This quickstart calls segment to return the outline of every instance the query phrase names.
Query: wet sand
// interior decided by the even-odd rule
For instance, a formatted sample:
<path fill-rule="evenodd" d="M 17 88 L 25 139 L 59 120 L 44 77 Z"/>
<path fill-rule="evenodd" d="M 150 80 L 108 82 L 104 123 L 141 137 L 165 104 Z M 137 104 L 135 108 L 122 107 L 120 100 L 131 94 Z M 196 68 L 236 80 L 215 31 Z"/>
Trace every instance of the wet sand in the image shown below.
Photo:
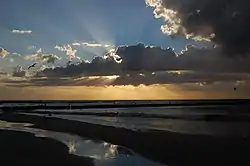
<path fill-rule="evenodd" d="M 12 122 L 25 122 L 34 124 L 34 128 L 46 129 L 47 130 L 72 133 L 94 140 L 101 140 L 126 147 L 147 158 L 164 164 L 177 166 L 194 165 L 250 165 L 250 160 L 249 156 L 250 152 L 250 138 L 245 136 L 231 137 L 199 135 L 192 135 L 161 131 L 133 131 L 126 129 L 87 123 L 61 119 L 52 117 L 48 118 L 29 115 L 11 114 L 7 114 L 5 115 L 1 115 L 0 119 Z M 58 151 L 63 151 L 60 147 Z M 44 142 L 44 147 L 47 145 Z M 34 152 L 34 155 L 39 153 Z M 75 162 L 79 161 L 77 158 Z M 66 146 L 65 151 L 67 151 Z"/>
<path fill-rule="evenodd" d="M 22 132 L 4 130 L 0 130 L 0 145 L 1 165 L 13 165 L 18 166 L 22 165 L 27 166 L 36 166 L 57 165 L 64 166 L 68 165 L 81 166 L 94 166 L 91 158 L 75 156 L 68 153 L 68 147 L 61 143 L 52 139 L 46 138 L 39 138 L 34 136 L 33 134 Z"/>

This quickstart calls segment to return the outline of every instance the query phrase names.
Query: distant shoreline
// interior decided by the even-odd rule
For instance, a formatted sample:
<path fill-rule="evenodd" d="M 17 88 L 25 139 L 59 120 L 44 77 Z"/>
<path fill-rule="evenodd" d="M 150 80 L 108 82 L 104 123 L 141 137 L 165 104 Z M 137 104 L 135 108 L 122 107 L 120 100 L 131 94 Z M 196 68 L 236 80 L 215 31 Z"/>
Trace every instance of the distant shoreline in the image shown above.
<path fill-rule="evenodd" d="M 83 102 L 79 101 L 0 101 L 2 111 L 9 111 L 26 110 L 47 109 L 52 109 L 56 110 L 61 109 L 96 109 L 101 108 L 99 109 L 116 108 L 126 108 L 147 107 L 157 107 L 178 106 L 218 106 L 230 106 L 237 105 L 246 106 L 250 106 L 250 100 L 201 100 L 197 101 L 164 101 L 167 103 L 149 103 L 139 103 L 143 101 L 120 101 L 121 103 L 116 103 L 114 102 L 120 102 L 118 101 L 113 101 L 113 104 L 111 100 L 109 103 L 102 103 L 101 104 L 97 102 L 93 104 L 87 104 L 86 105 L 87 101 Z M 35 105 L 13 105 L 16 104 L 22 104 L 37 104 Z M 123 102 L 133 102 L 131 103 L 125 103 L 127 104 L 122 103 Z M 8 105 L 3 105 L 5 104 L 10 104 Z M 55 105 L 50 105 L 52 104 L 57 104 Z M 158 101 L 154 101 L 152 102 L 156 102 Z M 78 105 L 81 104 L 83 105 Z"/>
<path fill-rule="evenodd" d="M 160 102 L 179 103 L 184 103 L 189 102 L 200 103 L 198 102 L 205 103 L 225 103 L 223 102 L 230 103 L 230 102 L 233 103 L 238 102 L 243 103 L 250 102 L 250 99 L 198 99 L 192 99 L 190 100 L 0 100 L 0 104 L 7 103 L 96 103 L 101 102 L 105 103 L 116 102 Z"/>

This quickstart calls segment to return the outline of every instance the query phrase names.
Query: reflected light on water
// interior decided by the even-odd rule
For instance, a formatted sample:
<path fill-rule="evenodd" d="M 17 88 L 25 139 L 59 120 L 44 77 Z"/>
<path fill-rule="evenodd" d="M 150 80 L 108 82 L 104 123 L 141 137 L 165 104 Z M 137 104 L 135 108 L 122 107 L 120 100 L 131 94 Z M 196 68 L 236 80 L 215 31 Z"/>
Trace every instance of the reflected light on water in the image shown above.
<path fill-rule="evenodd" d="M 117 150 L 117 145 L 111 145 L 113 144 L 109 145 L 109 147 L 108 151 L 104 154 L 104 158 L 106 159 L 110 158 L 114 158 L 116 156 Z"/>
<path fill-rule="evenodd" d="M 95 166 L 124 166 L 128 165 L 139 166 L 143 165 L 144 166 L 160 166 L 160 164 L 156 163 L 144 158 L 130 150 L 126 148 L 121 146 L 99 141 L 99 142 L 94 141 L 87 139 L 85 139 L 79 136 L 70 134 L 45 130 L 35 128 L 31 128 L 27 127 L 33 124 L 19 123 L 11 123 L 4 121 L 0 121 L 0 129 L 5 130 L 20 131 L 32 133 L 37 137 L 44 137 L 51 138 L 60 142 L 64 144 L 68 147 L 68 152 L 75 155 L 79 156 L 90 157 L 94 159 Z"/>
<path fill-rule="evenodd" d="M 33 124 L 27 123 L 19 123 L 11 122 L 1 121 L 0 119 L 0 128 L 3 127 L 26 127 L 34 125 Z"/>
<path fill-rule="evenodd" d="M 70 141 L 68 145 L 69 149 L 69 153 L 74 154 L 76 151 L 75 142 L 74 141 Z"/>

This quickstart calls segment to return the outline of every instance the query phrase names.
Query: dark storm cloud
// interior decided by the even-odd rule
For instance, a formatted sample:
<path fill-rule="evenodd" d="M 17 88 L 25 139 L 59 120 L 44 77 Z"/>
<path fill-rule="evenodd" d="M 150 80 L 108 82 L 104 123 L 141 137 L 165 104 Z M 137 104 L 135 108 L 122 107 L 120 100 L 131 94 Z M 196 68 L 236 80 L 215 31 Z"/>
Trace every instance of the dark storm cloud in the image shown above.
<path fill-rule="evenodd" d="M 118 48 L 116 53 L 122 58 L 122 62 L 120 65 L 123 71 L 127 72 L 127 73 L 135 71 L 140 72 L 152 72 L 156 71 L 177 70 L 190 70 L 200 72 L 210 72 L 214 73 L 225 72 L 250 72 L 250 67 L 248 64 L 250 61 L 250 57 L 234 57 L 228 58 L 221 55 L 221 48 L 209 48 L 203 47 L 199 48 L 191 45 L 187 45 L 186 49 L 179 53 L 174 52 L 171 48 L 165 49 L 158 47 L 146 47 L 140 44 L 134 46 L 123 46 Z"/>
<path fill-rule="evenodd" d="M 163 25 L 161 28 L 163 32 L 169 35 L 179 35 L 187 37 L 185 38 L 202 39 L 207 39 L 215 42 L 222 47 L 224 53 L 231 54 L 250 54 L 250 30 L 250 0 L 159 0 L 144 0 L 148 5 L 155 8 L 154 13 L 156 18 L 163 17 L 166 21 L 166 25 Z"/>
<path fill-rule="evenodd" d="M 95 57 L 90 63 L 88 62 L 82 61 L 81 63 L 77 64 L 71 64 L 65 67 L 58 67 L 53 69 L 51 68 L 47 68 L 44 70 L 40 72 L 38 72 L 38 76 L 57 77 L 63 77 L 68 76 L 66 77 L 75 76 L 94 76 L 111 75 L 116 74 L 120 69 L 119 64 L 112 58 L 108 58 L 106 59 L 102 57 Z"/>
<path fill-rule="evenodd" d="M 47 68 L 38 72 L 37 76 L 25 83 L 18 83 L 19 86 L 27 85 L 50 86 L 94 86 L 117 85 L 134 85 L 136 86 L 142 84 L 146 85 L 161 84 L 175 84 L 196 83 L 200 86 L 220 82 L 231 82 L 246 81 L 250 80 L 250 66 L 248 65 L 249 59 L 248 57 L 243 57 L 239 58 L 235 57 L 227 58 L 220 54 L 220 48 L 200 48 L 190 45 L 187 46 L 184 50 L 179 53 L 174 52 L 171 48 L 165 49 L 158 47 L 145 46 L 141 44 L 138 44 L 133 46 L 122 46 L 118 47 L 114 54 L 112 52 L 112 56 L 96 57 L 90 62 L 83 61 L 78 64 L 72 64 L 65 67 Z M 4 81 L 8 84 L 15 84 L 15 81 Z M 114 77 L 104 77 L 107 76 L 112 76 L 117 75 Z M 116 58 L 120 58 L 119 63 Z M 44 76 L 48 78 L 41 78 Z"/>
<path fill-rule="evenodd" d="M 176 63 L 177 57 L 176 53 L 170 48 L 168 49 L 161 49 L 160 47 L 156 47 L 144 46 L 143 44 L 139 43 L 139 44 L 131 46 L 122 46 L 117 49 L 116 54 L 120 56 L 122 59 L 121 68 L 125 71 L 129 71 L 127 72 L 134 71 L 155 71 L 168 70 L 175 69 L 177 65 Z"/>
<path fill-rule="evenodd" d="M 181 52 L 181 53 L 176 61 L 179 70 L 190 70 L 203 72 L 222 73 L 220 72 L 227 73 L 245 73 L 250 72 L 250 66 L 247 64 L 250 62 L 250 58 L 249 56 L 239 57 L 234 56 L 229 58 L 222 55 L 221 54 L 221 50 L 219 47 L 215 48 L 197 48 L 193 46 L 187 46 L 187 48 Z"/>
<path fill-rule="evenodd" d="M 95 57 L 90 63 L 83 61 L 78 64 L 73 64 L 66 67 L 58 67 L 54 69 L 47 68 L 37 74 L 41 76 L 53 77 L 74 76 L 94 76 L 117 75 L 124 75 L 129 74 L 131 75 L 143 73 L 145 74 L 160 71 L 185 70 L 199 72 L 212 73 L 239 73 L 243 72 L 246 73 L 250 72 L 250 67 L 247 63 L 250 61 L 250 57 L 235 57 L 227 58 L 219 53 L 221 52 L 219 47 L 215 48 L 200 48 L 190 45 L 186 47 L 187 48 L 180 53 L 175 52 L 171 49 L 163 49 L 159 47 L 153 47 L 145 46 L 141 44 L 138 44 L 133 46 L 121 46 L 116 49 L 115 55 L 119 56 L 121 59 L 118 64 L 117 56 L 101 57 Z"/>

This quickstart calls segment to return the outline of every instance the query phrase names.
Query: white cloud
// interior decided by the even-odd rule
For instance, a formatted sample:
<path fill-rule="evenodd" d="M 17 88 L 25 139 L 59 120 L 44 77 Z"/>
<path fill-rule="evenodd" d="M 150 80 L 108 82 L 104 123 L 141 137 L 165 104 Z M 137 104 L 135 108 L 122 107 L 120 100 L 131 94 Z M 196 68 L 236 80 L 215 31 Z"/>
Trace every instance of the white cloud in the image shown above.
<path fill-rule="evenodd" d="M 30 30 L 20 30 L 14 29 L 13 28 L 12 33 L 23 34 L 31 34 L 33 32 Z"/>
<path fill-rule="evenodd" d="M 38 57 L 38 54 L 29 54 L 31 55 L 27 55 L 24 57 L 26 60 L 37 61 L 41 58 Z"/>
<path fill-rule="evenodd" d="M 72 43 L 73 46 L 78 46 L 93 47 L 102 47 L 106 48 L 113 47 L 112 45 L 107 44 L 93 43 L 83 42 L 81 43 Z"/>
<path fill-rule="evenodd" d="M 54 63 L 55 63 L 55 61 L 60 59 L 57 55 L 51 54 L 33 54 L 29 55 L 26 55 L 25 58 L 27 60 L 35 61 L 39 62 Z"/>
<path fill-rule="evenodd" d="M 116 50 L 115 49 L 111 49 L 104 55 L 104 59 L 111 58 L 112 58 L 118 63 L 122 63 L 122 60 L 120 56 L 116 54 Z"/>
<path fill-rule="evenodd" d="M 95 47 L 102 47 L 102 44 L 92 43 L 82 43 L 80 44 L 84 46 Z"/>
<path fill-rule="evenodd" d="M 40 67 L 40 71 L 45 70 L 47 68 L 49 68 L 45 65 L 43 65 Z"/>
<path fill-rule="evenodd" d="M 13 76 L 18 77 L 22 77 L 26 76 L 26 72 L 24 71 L 20 65 L 16 65 L 18 66 L 15 68 L 14 67 Z"/>
<path fill-rule="evenodd" d="M 61 46 L 56 45 L 54 48 L 58 50 L 67 53 L 65 54 L 69 56 L 69 58 L 74 58 L 76 56 L 77 50 L 72 48 L 71 45 Z"/>
<path fill-rule="evenodd" d="M 108 47 L 113 47 L 111 45 L 105 44 L 94 43 L 90 43 L 84 42 L 85 43 L 81 43 L 81 45 L 91 47 L 103 47 L 107 48 Z"/>
<path fill-rule="evenodd" d="M 29 45 L 28 50 L 31 50 L 36 49 L 36 46 L 30 46 Z"/>
<path fill-rule="evenodd" d="M 26 60 L 39 61 L 41 60 L 42 53 L 41 55 L 42 51 L 42 50 L 40 47 L 34 54 L 26 55 L 25 58 Z"/>
<path fill-rule="evenodd" d="M 176 34 L 178 30 L 180 27 L 180 19 L 177 18 L 177 12 L 176 12 L 172 10 L 166 9 L 163 5 L 161 1 L 157 0 L 145 0 L 146 5 L 147 5 L 151 7 L 155 8 L 154 10 L 154 14 L 155 18 L 159 18 L 163 17 L 168 24 L 161 26 L 161 28 L 162 32 L 169 35 Z"/>
<path fill-rule="evenodd" d="M 35 54 L 27 55 L 25 57 L 26 60 L 36 61 L 41 62 L 52 63 L 54 64 L 56 60 L 57 60 L 61 59 L 56 55 L 52 54 L 44 54 L 43 55 L 42 50 L 40 47 L 36 52 Z"/>
<path fill-rule="evenodd" d="M 80 46 L 82 44 L 80 43 L 72 43 L 73 46 Z"/>
<path fill-rule="evenodd" d="M 0 48 L 0 56 L 3 58 L 8 55 L 10 54 L 7 50 L 1 47 Z"/>
<path fill-rule="evenodd" d="M 192 39 L 198 41 L 206 40 L 207 41 L 211 41 L 211 39 L 215 37 L 215 33 L 213 33 L 212 29 L 207 27 L 203 29 L 202 34 L 203 35 L 195 34 L 192 32 L 188 32 L 188 30 L 182 25 L 183 21 L 180 16 L 178 12 L 179 8 L 181 7 L 177 5 L 183 4 L 184 6 L 184 1 L 179 1 L 175 3 L 175 1 L 168 2 L 167 0 L 145 0 L 146 5 L 151 7 L 154 8 L 154 12 L 153 12 L 156 19 L 162 18 L 165 20 L 166 24 L 161 26 L 161 31 L 165 34 L 173 36 L 176 35 L 182 35 L 187 39 Z M 167 7 L 166 8 L 166 4 L 171 4 L 173 8 Z M 190 14 L 191 15 L 195 14 L 195 13 L 189 13 L 185 17 L 188 18 Z M 173 7 L 175 4 L 178 9 L 176 11 L 174 10 L 175 8 Z M 197 9 L 196 14 L 199 14 L 200 10 L 201 9 Z M 188 3 L 189 4 L 192 2 Z"/>
<path fill-rule="evenodd" d="M 1 65 L 1 67 L 7 70 L 10 70 L 10 68 L 12 72 L 13 67 L 16 67 L 16 65 L 28 65 L 30 62 L 25 59 L 24 58 L 21 54 L 14 52 L 12 53 L 11 53 L 6 57 L 1 60 L 5 59 L 7 61 L 2 62 L 5 63 Z"/>
<path fill-rule="evenodd" d="M 37 53 L 41 53 L 42 51 L 42 49 L 40 48 L 35 52 Z"/>
<path fill-rule="evenodd" d="M 45 54 L 41 56 L 42 61 L 48 63 L 53 63 L 54 64 L 56 60 L 57 60 L 61 59 L 56 55 L 52 54 L 46 54 L 48 55 Z"/>

